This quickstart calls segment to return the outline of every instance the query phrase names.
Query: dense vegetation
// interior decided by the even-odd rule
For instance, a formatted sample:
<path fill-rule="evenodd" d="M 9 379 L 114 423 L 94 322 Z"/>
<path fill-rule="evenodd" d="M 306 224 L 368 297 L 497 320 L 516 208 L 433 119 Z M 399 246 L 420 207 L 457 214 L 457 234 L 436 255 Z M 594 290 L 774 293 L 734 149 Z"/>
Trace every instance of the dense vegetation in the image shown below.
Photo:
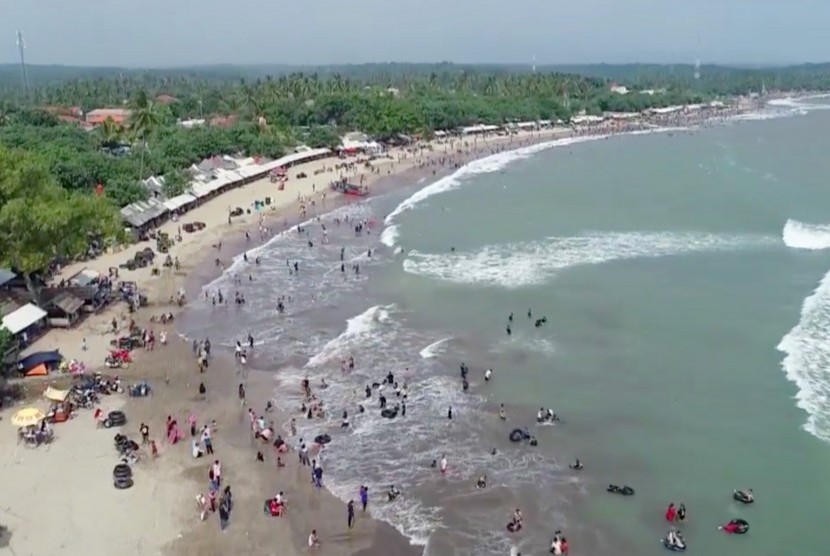
<path fill-rule="evenodd" d="M 46 268 L 56 259 L 71 259 L 88 251 L 90 240 L 96 238 L 107 239 L 117 236 L 121 223 L 111 205 L 103 197 L 68 191 L 57 184 L 39 158 L 23 151 L 14 151 L 0 147 L 0 267 L 11 268 L 21 272 L 30 290 L 37 296 L 32 276 Z"/>

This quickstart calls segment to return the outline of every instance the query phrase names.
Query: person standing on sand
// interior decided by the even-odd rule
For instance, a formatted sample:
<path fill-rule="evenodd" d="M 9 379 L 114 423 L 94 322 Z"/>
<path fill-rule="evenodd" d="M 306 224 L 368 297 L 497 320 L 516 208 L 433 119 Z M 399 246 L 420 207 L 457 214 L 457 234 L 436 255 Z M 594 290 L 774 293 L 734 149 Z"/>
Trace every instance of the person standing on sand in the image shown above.
<path fill-rule="evenodd" d="M 359 494 L 363 512 L 366 512 L 368 504 L 368 486 L 362 485 L 359 490 Z"/>
<path fill-rule="evenodd" d="M 347 505 L 347 524 L 349 529 L 352 529 L 354 525 L 355 517 L 354 501 L 350 500 Z"/>
<path fill-rule="evenodd" d="M 220 530 L 223 531 L 227 528 L 229 521 L 230 513 L 228 507 L 224 504 L 220 504 L 218 509 L 219 513 Z"/>
<path fill-rule="evenodd" d="M 214 454 L 213 446 L 212 445 L 211 431 L 210 426 L 206 425 L 203 427 L 201 439 L 205 446 L 206 454 L 210 455 Z"/>
<path fill-rule="evenodd" d="M 142 444 L 146 446 L 149 442 L 149 428 L 145 423 L 141 423 L 139 430 L 142 437 Z"/>
<path fill-rule="evenodd" d="M 238 387 L 238 394 L 240 402 L 240 405 L 244 407 L 244 406 L 246 402 L 246 395 L 245 388 L 243 383 L 240 383 Z"/>

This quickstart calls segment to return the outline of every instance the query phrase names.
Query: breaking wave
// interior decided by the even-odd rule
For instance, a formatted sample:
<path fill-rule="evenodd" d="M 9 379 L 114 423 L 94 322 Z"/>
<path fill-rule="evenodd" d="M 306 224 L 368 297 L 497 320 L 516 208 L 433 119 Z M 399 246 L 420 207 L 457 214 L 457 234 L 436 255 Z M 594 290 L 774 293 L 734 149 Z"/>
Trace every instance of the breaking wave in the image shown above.
<path fill-rule="evenodd" d="M 782 235 L 785 245 L 792 248 L 815 250 L 820 250 L 830 248 L 830 225 L 807 224 L 796 220 L 789 219 L 785 224 Z"/>
<path fill-rule="evenodd" d="M 573 266 L 604 263 L 616 260 L 677 255 L 687 253 L 721 251 L 772 245 L 777 242 L 776 238 L 754 235 L 726 235 L 699 233 L 670 233 L 629 232 L 625 233 L 601 233 L 572 237 L 552 237 L 542 241 L 515 243 L 487 246 L 472 253 L 430 254 L 410 252 L 402 267 L 406 272 L 461 284 L 474 284 L 512 288 L 542 284 L 562 270 Z"/>
<path fill-rule="evenodd" d="M 472 177 L 481 174 L 496 172 L 516 161 L 526 159 L 539 152 L 553 148 L 604 139 L 610 136 L 609 134 L 598 134 L 575 137 L 565 137 L 512 150 L 498 153 L 475 160 L 463 166 L 450 175 L 446 176 L 419 190 L 399 204 L 384 220 L 385 225 L 390 229 L 394 228 L 395 232 L 390 232 L 382 242 L 389 247 L 393 246 L 399 236 L 399 230 L 394 225 L 399 215 L 414 208 L 431 197 L 440 194 L 457 189 Z M 681 130 L 687 128 L 655 128 L 646 130 L 640 130 L 614 135 L 641 135 Z"/>
<path fill-rule="evenodd" d="M 434 342 L 427 346 L 420 351 L 419 354 L 423 359 L 429 359 L 434 358 L 443 353 L 447 343 L 453 339 L 452 337 L 447 337 Z"/>
<path fill-rule="evenodd" d="M 782 365 L 788 379 L 794 383 L 798 389 L 796 396 L 797 406 L 807 412 L 808 418 L 803 429 L 820 439 L 830 442 L 830 271 L 823 278 L 814 292 L 804 300 L 798 324 L 778 343 L 777 349 L 785 354 Z"/>

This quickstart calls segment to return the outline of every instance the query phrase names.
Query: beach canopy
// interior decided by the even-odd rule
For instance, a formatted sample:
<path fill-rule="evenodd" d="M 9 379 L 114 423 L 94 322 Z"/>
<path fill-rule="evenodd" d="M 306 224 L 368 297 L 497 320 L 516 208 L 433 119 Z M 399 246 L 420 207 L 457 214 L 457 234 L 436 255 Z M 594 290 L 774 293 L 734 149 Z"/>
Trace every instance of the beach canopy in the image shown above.
<path fill-rule="evenodd" d="M 47 312 L 31 303 L 28 303 L 2 318 L 2 324 L 7 330 L 13 334 L 17 334 L 23 331 L 29 327 L 47 316 Z"/>
<path fill-rule="evenodd" d="M 64 402 L 68 396 L 69 392 L 68 390 L 62 390 L 54 388 L 50 386 L 44 392 L 43 396 L 47 399 L 51 401 L 58 402 Z"/>
<path fill-rule="evenodd" d="M 45 364 L 42 363 L 25 372 L 24 376 L 28 377 L 41 376 L 48 376 L 48 370 Z"/>
<path fill-rule="evenodd" d="M 45 414 L 39 409 L 35 407 L 28 407 L 19 410 L 12 416 L 11 421 L 13 425 L 20 427 L 31 426 L 36 425 L 45 418 Z"/>
<path fill-rule="evenodd" d="M 58 350 L 53 351 L 44 351 L 34 353 L 22 359 L 18 363 L 18 367 L 21 372 L 25 372 L 40 365 L 47 365 L 59 363 L 63 360 L 63 357 Z"/>

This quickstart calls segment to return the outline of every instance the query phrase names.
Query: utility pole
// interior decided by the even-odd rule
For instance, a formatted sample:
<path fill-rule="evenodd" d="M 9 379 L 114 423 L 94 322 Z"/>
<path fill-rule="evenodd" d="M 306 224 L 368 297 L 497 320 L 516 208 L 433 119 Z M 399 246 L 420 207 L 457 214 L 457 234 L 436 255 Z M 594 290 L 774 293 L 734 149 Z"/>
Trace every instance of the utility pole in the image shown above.
<path fill-rule="evenodd" d="M 29 89 L 29 82 L 25 62 L 25 57 L 24 52 L 25 48 L 25 44 L 22 31 L 17 31 L 17 44 L 19 51 L 21 71 L 21 76 L 23 89 L 26 96 L 28 97 Z"/>

